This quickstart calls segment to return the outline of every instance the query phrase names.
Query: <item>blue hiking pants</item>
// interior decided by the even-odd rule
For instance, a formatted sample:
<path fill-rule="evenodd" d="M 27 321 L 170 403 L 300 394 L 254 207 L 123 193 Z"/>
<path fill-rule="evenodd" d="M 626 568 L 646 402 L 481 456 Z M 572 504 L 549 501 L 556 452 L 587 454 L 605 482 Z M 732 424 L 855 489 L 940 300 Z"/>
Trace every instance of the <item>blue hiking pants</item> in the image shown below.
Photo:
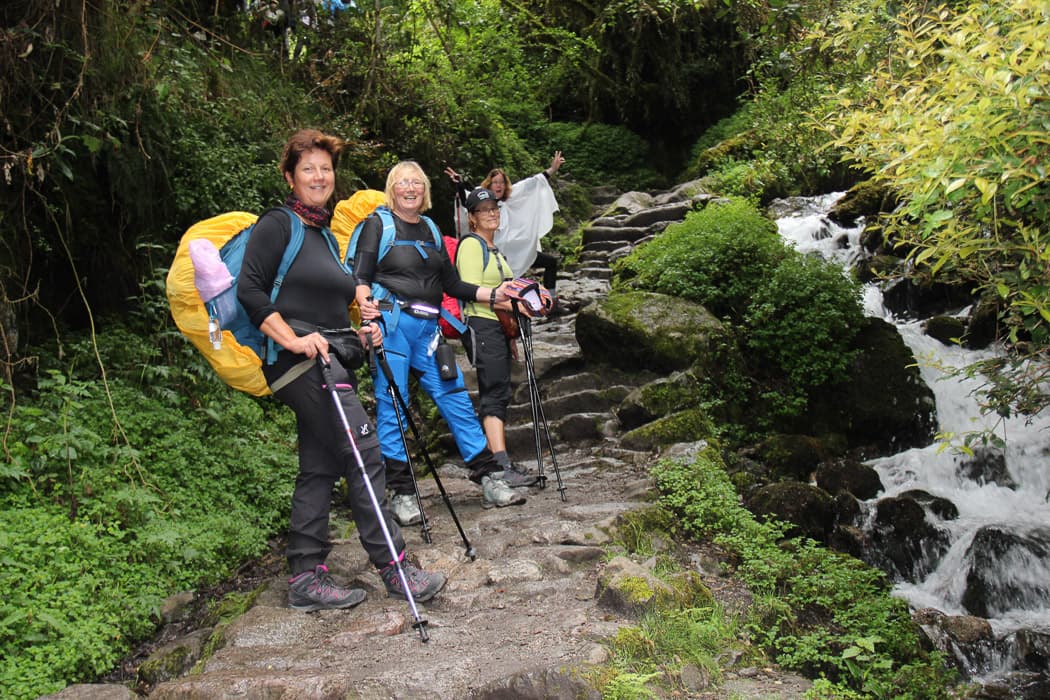
<path fill-rule="evenodd" d="M 436 359 L 430 351 L 430 346 L 439 331 L 436 319 L 421 319 L 404 312 L 391 312 L 383 311 L 385 333 L 383 343 L 386 359 L 401 396 L 408 403 L 408 379 L 410 370 L 416 375 L 420 384 L 436 405 L 442 417 L 448 425 L 463 459 L 468 463 L 487 449 L 487 442 L 463 381 L 462 373 L 458 371 L 455 380 L 442 381 L 440 377 Z M 411 492 L 411 478 L 407 471 L 407 456 L 395 413 L 395 408 L 385 373 L 379 368 L 374 377 L 375 394 L 377 405 L 377 430 L 383 455 L 386 461 L 388 485 L 397 492 Z M 407 431 L 407 420 L 402 416 Z"/>

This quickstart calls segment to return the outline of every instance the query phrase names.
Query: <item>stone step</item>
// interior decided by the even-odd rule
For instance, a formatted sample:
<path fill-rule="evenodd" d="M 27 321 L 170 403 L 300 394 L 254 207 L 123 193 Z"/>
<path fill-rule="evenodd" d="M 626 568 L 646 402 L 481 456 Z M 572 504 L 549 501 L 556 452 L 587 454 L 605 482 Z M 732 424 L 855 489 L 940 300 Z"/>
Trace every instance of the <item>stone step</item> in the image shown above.
<path fill-rule="evenodd" d="M 612 270 L 607 266 L 588 266 L 580 269 L 578 274 L 594 279 L 598 279 L 607 280 L 612 278 Z"/>
<path fill-rule="evenodd" d="M 583 236 L 582 241 L 585 248 L 590 243 L 598 241 L 627 241 L 632 242 L 652 233 L 648 227 L 618 227 L 590 226 L 583 231 Z"/>
<path fill-rule="evenodd" d="M 655 207 L 641 211 L 635 214 L 625 217 L 623 225 L 629 227 L 649 227 L 659 223 L 669 223 L 683 220 L 693 208 L 692 202 L 678 202 Z"/>
<path fill-rule="evenodd" d="M 630 388 L 621 386 L 602 390 L 596 389 L 585 390 L 544 399 L 541 389 L 540 409 L 548 421 L 557 420 L 573 413 L 607 412 L 620 403 L 630 392 Z M 524 392 L 526 401 L 512 405 L 508 408 L 508 423 L 515 424 L 530 421 L 532 417 L 532 405 L 528 398 L 528 386 L 524 385 L 517 393 Z"/>
<path fill-rule="evenodd" d="M 573 413 L 557 421 L 547 420 L 547 426 L 550 431 L 550 437 L 556 451 L 565 448 L 593 444 L 601 441 L 604 437 L 602 430 L 605 425 L 613 416 L 609 412 Z M 513 459 L 534 459 L 535 451 L 535 436 L 532 420 L 526 423 L 508 426 L 505 432 L 507 449 Z M 541 447 L 547 448 L 546 437 L 543 433 L 541 423 L 540 432 Z"/>
<path fill-rule="evenodd" d="M 594 240 L 589 242 L 584 242 L 583 247 L 583 251 L 598 252 L 609 252 L 624 247 L 625 242 L 620 240 Z"/>

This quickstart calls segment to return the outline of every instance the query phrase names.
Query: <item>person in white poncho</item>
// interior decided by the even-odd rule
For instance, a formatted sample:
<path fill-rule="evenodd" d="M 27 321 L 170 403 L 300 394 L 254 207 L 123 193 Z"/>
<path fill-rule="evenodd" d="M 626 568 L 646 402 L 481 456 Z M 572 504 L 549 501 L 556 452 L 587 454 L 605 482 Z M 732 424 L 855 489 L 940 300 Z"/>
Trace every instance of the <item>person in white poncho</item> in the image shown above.
<path fill-rule="evenodd" d="M 495 245 L 510 263 L 514 276 L 521 276 L 532 267 L 544 268 L 543 284 L 556 300 L 558 257 L 542 252 L 541 239 L 552 229 L 554 212 L 560 209 L 549 181 L 565 161 L 561 151 L 555 151 L 548 169 L 512 184 L 504 170 L 494 167 L 479 186 L 491 191 L 500 202 L 500 225 L 495 234 Z M 458 237 L 469 232 L 469 222 L 465 206 L 466 197 L 475 188 L 452 168 L 448 167 L 444 171 L 452 180 L 457 190 L 454 216 Z M 554 314 L 559 310 L 556 301 Z"/>

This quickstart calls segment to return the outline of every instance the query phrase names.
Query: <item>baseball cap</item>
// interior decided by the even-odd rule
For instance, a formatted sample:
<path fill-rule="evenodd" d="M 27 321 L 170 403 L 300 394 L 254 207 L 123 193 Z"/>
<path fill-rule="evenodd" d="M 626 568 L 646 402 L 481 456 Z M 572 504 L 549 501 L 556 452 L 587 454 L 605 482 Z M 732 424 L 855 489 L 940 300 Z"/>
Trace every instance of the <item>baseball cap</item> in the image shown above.
<path fill-rule="evenodd" d="M 466 208 L 468 212 L 474 212 L 482 202 L 489 200 L 496 202 L 496 197 L 490 190 L 483 188 L 477 188 L 468 194 L 466 201 Z"/>

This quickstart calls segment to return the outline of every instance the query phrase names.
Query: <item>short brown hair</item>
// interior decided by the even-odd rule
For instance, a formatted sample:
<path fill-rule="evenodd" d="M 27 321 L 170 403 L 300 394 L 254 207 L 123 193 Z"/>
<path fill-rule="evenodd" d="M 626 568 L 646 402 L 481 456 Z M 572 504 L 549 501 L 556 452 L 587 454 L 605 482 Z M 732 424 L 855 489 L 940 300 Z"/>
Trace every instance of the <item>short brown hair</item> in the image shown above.
<path fill-rule="evenodd" d="M 291 136 L 285 144 L 281 159 L 280 167 L 283 174 L 293 175 L 296 167 L 305 152 L 315 149 L 325 151 L 331 156 L 333 168 L 337 166 L 339 155 L 346 144 L 343 140 L 335 136 L 329 135 L 315 129 L 302 129 Z"/>

